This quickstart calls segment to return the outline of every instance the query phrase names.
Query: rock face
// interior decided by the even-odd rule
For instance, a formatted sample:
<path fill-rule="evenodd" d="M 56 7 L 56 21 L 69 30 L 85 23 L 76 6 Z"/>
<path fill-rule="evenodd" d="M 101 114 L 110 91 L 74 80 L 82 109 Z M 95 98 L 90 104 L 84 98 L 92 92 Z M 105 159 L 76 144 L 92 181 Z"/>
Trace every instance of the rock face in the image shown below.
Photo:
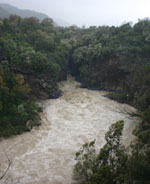
<path fill-rule="evenodd" d="M 52 80 L 44 79 L 40 79 L 36 76 L 32 75 L 24 75 L 26 82 L 29 83 L 31 90 L 31 95 L 35 96 L 36 97 L 41 100 L 47 99 L 50 98 L 56 98 L 60 96 L 61 95 L 61 91 L 58 88 L 57 84 L 51 81 Z"/>
<path fill-rule="evenodd" d="M 31 131 L 33 127 L 33 126 L 37 126 L 41 125 L 41 119 L 35 119 L 37 120 L 32 121 L 34 120 L 28 120 L 26 123 L 26 128 L 29 130 L 27 131 Z"/>
<path fill-rule="evenodd" d="M 39 100 L 43 100 L 51 98 L 59 98 L 57 97 L 61 96 L 61 90 L 59 90 L 57 83 L 57 81 L 55 81 L 51 80 L 49 76 L 40 76 L 36 73 L 30 70 L 24 69 L 16 66 L 12 66 L 13 73 L 18 74 L 22 74 L 24 76 L 25 82 L 29 84 L 31 89 L 31 96 L 35 97 Z"/>

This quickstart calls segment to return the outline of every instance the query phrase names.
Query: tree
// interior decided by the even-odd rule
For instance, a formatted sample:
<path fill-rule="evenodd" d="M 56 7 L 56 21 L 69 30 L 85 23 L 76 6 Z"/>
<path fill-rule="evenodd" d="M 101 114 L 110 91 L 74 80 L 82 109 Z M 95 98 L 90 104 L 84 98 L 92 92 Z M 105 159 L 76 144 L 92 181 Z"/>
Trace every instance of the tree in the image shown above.
<path fill-rule="evenodd" d="M 74 168 L 73 175 L 73 183 L 76 184 L 83 184 L 90 180 L 90 178 L 93 174 L 93 167 L 95 167 L 96 155 L 95 145 L 95 141 L 93 141 L 89 143 L 85 143 L 81 149 L 76 153 L 76 157 L 75 159 L 77 162 Z"/>
<path fill-rule="evenodd" d="M 124 173 L 126 169 L 126 165 L 127 157 L 125 150 L 125 149 L 121 144 L 121 139 L 124 122 L 122 121 L 118 121 L 110 127 L 109 131 L 106 133 L 105 137 L 106 143 L 102 149 L 101 148 L 100 152 L 97 157 L 97 166 L 95 170 L 94 169 L 94 174 L 91 178 L 91 182 L 96 183 L 114 184 L 123 183 L 125 179 L 125 177 Z"/>
<path fill-rule="evenodd" d="M 120 144 L 124 122 L 122 121 L 118 121 L 110 127 L 109 131 L 106 133 L 105 137 L 106 143 L 102 149 L 100 151 L 98 155 L 96 155 L 95 149 L 94 145 L 95 141 L 88 143 L 84 144 L 80 151 L 76 154 L 76 158 L 77 162 L 74 168 L 73 176 L 74 182 L 74 183 L 81 184 L 101 184 L 99 183 L 106 184 L 120 184 L 124 182 L 125 180 L 125 176 L 124 174 L 126 171 L 127 153 L 126 155 L 125 148 Z"/>

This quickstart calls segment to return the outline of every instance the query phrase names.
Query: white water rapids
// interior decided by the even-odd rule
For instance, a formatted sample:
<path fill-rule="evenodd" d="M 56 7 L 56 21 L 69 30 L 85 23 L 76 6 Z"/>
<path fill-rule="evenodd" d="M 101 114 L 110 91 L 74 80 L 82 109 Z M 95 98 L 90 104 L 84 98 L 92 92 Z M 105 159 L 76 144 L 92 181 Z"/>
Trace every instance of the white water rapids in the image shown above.
<path fill-rule="evenodd" d="M 96 91 L 80 88 L 79 83 L 70 78 L 66 81 L 60 83 L 60 87 L 64 95 L 57 99 L 51 99 L 43 102 L 44 111 L 41 115 L 42 119 L 42 125 L 37 128 L 33 128 L 31 132 L 26 133 L 7 139 L 0 141 L 0 162 L 3 166 L 7 161 L 6 155 L 12 160 L 12 164 L 9 173 L 15 181 L 18 181 L 22 184 L 71 184 L 71 178 L 73 165 L 75 164 L 74 157 L 75 159 L 75 154 L 85 142 L 96 139 L 96 147 L 98 149 L 104 145 L 104 136 L 111 124 L 119 120 L 124 120 L 125 122 L 123 141 L 125 145 L 128 145 L 134 138 L 132 131 L 135 127 L 138 121 L 134 119 L 128 119 L 127 115 L 119 112 L 125 109 L 129 111 L 134 111 L 134 108 L 124 104 L 120 104 L 103 96 L 107 92 Z"/>

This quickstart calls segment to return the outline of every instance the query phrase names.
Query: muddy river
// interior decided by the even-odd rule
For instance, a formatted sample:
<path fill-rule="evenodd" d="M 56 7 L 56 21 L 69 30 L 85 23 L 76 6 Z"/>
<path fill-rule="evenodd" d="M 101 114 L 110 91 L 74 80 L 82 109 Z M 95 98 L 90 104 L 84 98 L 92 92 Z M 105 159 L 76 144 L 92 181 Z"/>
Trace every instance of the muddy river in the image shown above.
<path fill-rule="evenodd" d="M 8 173 L 12 177 L 15 182 L 18 181 L 22 184 L 71 184 L 72 169 L 75 162 L 75 154 L 84 143 L 96 139 L 96 147 L 98 151 L 105 143 L 104 136 L 111 124 L 119 120 L 124 120 L 125 124 L 123 136 L 123 142 L 127 147 L 134 138 L 132 131 L 135 127 L 137 123 L 137 120 L 129 118 L 123 111 L 132 111 L 136 110 L 132 107 L 124 104 L 120 104 L 105 97 L 106 92 L 100 91 L 96 91 L 80 88 L 80 84 L 71 77 L 69 77 L 68 81 L 62 82 L 59 85 L 64 94 L 59 99 L 52 99 L 42 102 L 44 110 L 41 115 L 42 121 L 42 125 L 38 127 L 33 128 L 32 131 L 9 139 L 2 140 L 0 143 L 0 160 L 1 166 L 3 169 L 7 162 L 7 157 L 13 161 Z"/>

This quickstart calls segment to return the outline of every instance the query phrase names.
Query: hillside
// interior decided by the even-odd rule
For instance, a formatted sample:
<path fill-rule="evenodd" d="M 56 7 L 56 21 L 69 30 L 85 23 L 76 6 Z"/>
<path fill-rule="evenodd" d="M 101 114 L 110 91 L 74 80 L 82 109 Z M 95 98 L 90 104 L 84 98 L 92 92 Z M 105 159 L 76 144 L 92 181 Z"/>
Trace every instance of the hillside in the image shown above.
<path fill-rule="evenodd" d="M 4 8 L 0 7 L 0 18 L 4 19 L 2 18 L 8 18 L 9 16 L 8 10 L 7 12 Z"/>
<path fill-rule="evenodd" d="M 7 4 L 0 4 L 0 18 L 8 18 L 11 14 L 15 14 L 18 15 L 23 18 L 35 17 L 42 21 L 44 19 L 49 17 L 45 14 L 29 10 L 27 10 L 19 9 L 11 5 Z"/>

